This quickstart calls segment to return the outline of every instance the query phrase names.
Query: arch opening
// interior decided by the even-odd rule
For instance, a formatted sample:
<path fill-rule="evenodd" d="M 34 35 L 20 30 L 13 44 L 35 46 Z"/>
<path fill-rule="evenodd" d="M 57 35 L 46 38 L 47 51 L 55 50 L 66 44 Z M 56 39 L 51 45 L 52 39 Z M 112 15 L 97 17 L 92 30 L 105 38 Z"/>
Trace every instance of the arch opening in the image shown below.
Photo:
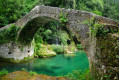
<path fill-rule="evenodd" d="M 25 44 L 31 44 L 32 40 L 34 39 L 36 44 L 38 44 L 35 47 L 37 46 L 37 49 L 40 49 L 38 47 L 39 43 L 42 44 L 49 45 L 47 46 L 51 45 L 52 47 L 52 44 L 55 48 L 58 47 L 54 45 L 63 45 L 61 44 L 65 45 L 66 44 L 71 45 L 71 47 L 69 47 L 69 49 L 73 49 L 74 46 L 77 46 L 77 44 L 81 44 L 81 42 L 77 40 L 75 35 L 65 26 L 61 27 L 59 26 L 63 26 L 59 23 L 59 21 L 53 19 L 45 20 L 47 18 L 45 17 L 46 18 L 38 17 L 28 22 L 25 27 L 24 27 L 20 33 L 19 38 L 22 38 L 21 34 L 22 35 L 24 35 L 23 39 L 19 39 L 19 40 L 23 40 L 24 41 L 23 44 L 25 41 Z M 66 36 L 63 38 L 66 38 L 67 36 L 64 35 L 68 35 L 67 41 L 66 39 L 66 42 L 65 40 L 63 41 L 62 42 L 61 37 Z M 41 40 L 38 40 L 41 42 L 37 42 L 35 39 L 37 38 Z M 67 59 L 68 60 L 69 60 L 72 58 L 68 56 Z M 45 46 L 44 45 L 40 45 L 40 48 L 43 47 Z M 78 46 L 81 50 L 81 45 L 79 45 Z M 38 52 L 38 50 L 35 53 L 37 54 Z M 62 46 L 61 48 L 62 48 L 66 46 Z M 48 48 L 50 47 L 46 47 L 46 46 L 44 47 Z M 59 34 L 56 33 L 59 32 Z M 39 35 L 36 34 L 41 34 Z M 60 41 L 58 42 L 55 41 Z M 36 47 L 34 50 L 35 51 Z M 42 57 L 44 56 L 39 56 Z M 53 29 L 54 28 L 56 29 Z M 52 31 L 53 30 L 55 31 Z M 26 42 L 27 41 L 29 42 Z M 73 45 L 73 48 L 72 46 Z M 42 49 L 43 51 L 43 48 Z M 88 65 L 89 67 L 89 64 Z"/>
<path fill-rule="evenodd" d="M 26 24 L 24 27 L 23 26 L 18 37 L 18 42 L 23 43 L 21 44 L 27 45 L 31 44 L 32 41 L 35 34 L 41 26 L 49 22 L 55 20 L 53 19 L 48 17 L 42 16 L 44 17 L 38 17 L 33 19 L 27 23 Z M 34 23 L 35 23 L 35 24 L 34 25 Z"/>

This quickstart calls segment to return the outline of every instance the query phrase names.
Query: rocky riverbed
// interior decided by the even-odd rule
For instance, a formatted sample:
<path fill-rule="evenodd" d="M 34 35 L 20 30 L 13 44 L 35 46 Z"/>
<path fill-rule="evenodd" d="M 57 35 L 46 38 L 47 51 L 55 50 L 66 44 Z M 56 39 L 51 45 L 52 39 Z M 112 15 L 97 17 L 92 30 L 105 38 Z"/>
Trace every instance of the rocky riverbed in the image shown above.
<path fill-rule="evenodd" d="M 70 80 L 70 79 L 62 77 L 56 77 L 45 75 L 39 74 L 33 75 L 33 76 L 28 73 L 29 72 L 23 71 L 15 71 L 17 72 L 12 72 L 8 74 L 1 77 L 0 76 L 0 80 Z"/>

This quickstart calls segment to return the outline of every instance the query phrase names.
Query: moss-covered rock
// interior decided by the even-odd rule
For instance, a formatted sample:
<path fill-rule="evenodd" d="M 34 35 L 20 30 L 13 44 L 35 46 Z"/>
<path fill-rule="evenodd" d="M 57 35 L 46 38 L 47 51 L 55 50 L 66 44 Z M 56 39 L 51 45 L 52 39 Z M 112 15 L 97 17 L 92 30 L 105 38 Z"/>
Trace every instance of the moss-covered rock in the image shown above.
<path fill-rule="evenodd" d="M 0 44 L 6 44 L 4 43 L 15 42 L 16 40 L 17 34 L 20 28 L 15 26 L 13 23 L 11 26 L 10 24 L 10 27 L 6 29 L 0 29 Z"/>
<path fill-rule="evenodd" d="M 0 61 L 13 63 L 19 63 L 28 61 L 34 58 L 34 56 L 30 56 L 32 57 L 24 57 L 24 59 L 20 60 L 16 59 L 16 60 L 12 58 L 1 58 L 0 56 Z"/>
<path fill-rule="evenodd" d="M 66 78 L 60 77 L 54 77 L 46 75 L 38 74 L 31 76 L 28 72 L 22 71 L 15 71 L 17 72 L 13 72 L 8 74 L 1 77 L 0 76 L 0 80 L 71 80 Z"/>
<path fill-rule="evenodd" d="M 0 76 L 0 80 L 29 80 L 29 73 L 24 71 L 15 71 L 17 72 L 13 72 L 1 77 Z"/>
<path fill-rule="evenodd" d="M 94 72 L 100 72 L 95 74 L 97 75 L 100 76 L 98 75 L 102 76 L 102 79 L 107 80 L 107 79 L 112 80 L 118 80 L 119 78 L 118 79 L 119 73 L 119 57 L 118 59 L 119 53 L 119 43 L 118 45 L 119 41 L 119 34 L 117 33 L 108 33 L 108 34 L 102 37 L 103 36 L 98 36 L 96 40 L 96 46 L 97 44 L 95 58 L 96 61 L 94 61 L 95 63 L 95 65 L 93 65 Z"/>
<path fill-rule="evenodd" d="M 36 55 L 39 57 L 45 58 L 48 57 L 56 56 L 56 54 L 52 49 L 50 45 L 47 45 L 41 44 L 41 48 L 37 51 Z"/>

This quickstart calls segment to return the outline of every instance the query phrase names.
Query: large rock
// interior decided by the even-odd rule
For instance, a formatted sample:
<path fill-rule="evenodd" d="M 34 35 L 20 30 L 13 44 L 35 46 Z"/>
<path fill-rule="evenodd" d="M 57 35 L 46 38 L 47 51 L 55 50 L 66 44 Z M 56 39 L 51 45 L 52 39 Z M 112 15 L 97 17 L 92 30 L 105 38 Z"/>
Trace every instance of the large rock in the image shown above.
<path fill-rule="evenodd" d="M 54 77 L 45 75 L 39 74 L 32 76 L 27 72 L 23 71 L 15 71 L 17 72 L 13 72 L 8 74 L 1 77 L 0 76 L 0 80 L 69 80 L 71 79 L 60 77 Z"/>

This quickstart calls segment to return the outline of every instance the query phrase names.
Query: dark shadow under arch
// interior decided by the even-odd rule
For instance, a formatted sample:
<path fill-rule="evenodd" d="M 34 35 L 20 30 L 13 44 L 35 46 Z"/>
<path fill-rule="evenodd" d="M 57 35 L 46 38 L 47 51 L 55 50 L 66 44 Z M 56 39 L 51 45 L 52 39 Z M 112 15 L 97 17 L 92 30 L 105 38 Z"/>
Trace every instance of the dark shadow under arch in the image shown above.
<path fill-rule="evenodd" d="M 44 17 L 39 17 L 35 18 L 27 23 L 24 27 L 23 26 L 19 34 L 18 38 L 18 42 L 22 43 L 20 44 L 29 45 L 31 43 L 35 34 L 41 26 L 51 21 L 54 21 L 54 19 L 48 17 L 42 16 Z M 56 20 L 55 19 L 55 21 L 56 21 Z"/>

